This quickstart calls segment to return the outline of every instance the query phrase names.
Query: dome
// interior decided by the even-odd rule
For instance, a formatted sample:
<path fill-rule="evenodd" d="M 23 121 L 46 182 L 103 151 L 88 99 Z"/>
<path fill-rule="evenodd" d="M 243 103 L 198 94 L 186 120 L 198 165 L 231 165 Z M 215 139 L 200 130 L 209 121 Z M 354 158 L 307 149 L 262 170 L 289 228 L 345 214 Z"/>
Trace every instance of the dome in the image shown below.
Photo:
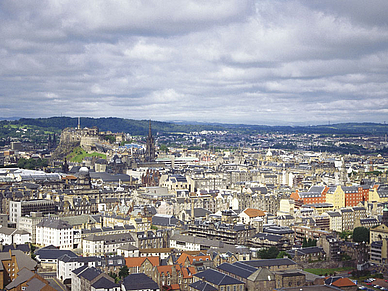
<path fill-rule="evenodd" d="M 89 169 L 86 167 L 82 167 L 79 169 L 79 173 L 86 174 L 88 174 L 89 173 Z"/>

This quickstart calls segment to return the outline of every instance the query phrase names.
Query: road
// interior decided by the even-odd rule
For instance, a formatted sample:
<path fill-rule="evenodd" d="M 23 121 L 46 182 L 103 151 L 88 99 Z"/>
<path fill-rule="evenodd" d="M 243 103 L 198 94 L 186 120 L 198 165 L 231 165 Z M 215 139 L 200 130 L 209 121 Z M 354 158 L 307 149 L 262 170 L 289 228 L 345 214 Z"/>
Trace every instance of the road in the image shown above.
<path fill-rule="evenodd" d="M 59 291 L 68 291 L 67 287 L 56 278 L 46 278 L 46 279 L 53 288 Z"/>

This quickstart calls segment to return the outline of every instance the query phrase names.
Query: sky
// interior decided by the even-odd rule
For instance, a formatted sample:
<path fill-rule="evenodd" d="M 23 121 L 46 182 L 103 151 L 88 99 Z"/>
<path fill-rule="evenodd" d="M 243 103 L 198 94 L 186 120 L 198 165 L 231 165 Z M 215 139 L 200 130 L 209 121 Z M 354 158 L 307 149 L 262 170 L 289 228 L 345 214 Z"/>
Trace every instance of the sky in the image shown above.
<path fill-rule="evenodd" d="M 388 0 L 362 0 L 255 0 L 163 0 L 84 0 L 80 1 L 62 0 L 1 0 L 0 8 L 0 117 L 49 117 L 53 116 L 112 117 L 166 121 L 185 121 L 280 125 L 309 125 L 350 122 L 373 122 L 384 123 L 388 118 Z"/>

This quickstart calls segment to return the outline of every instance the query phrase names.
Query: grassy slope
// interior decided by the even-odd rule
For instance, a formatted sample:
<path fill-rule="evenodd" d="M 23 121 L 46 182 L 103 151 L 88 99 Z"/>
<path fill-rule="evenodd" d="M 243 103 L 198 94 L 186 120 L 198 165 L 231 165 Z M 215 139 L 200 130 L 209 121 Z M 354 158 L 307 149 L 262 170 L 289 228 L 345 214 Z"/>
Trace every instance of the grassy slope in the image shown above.
<path fill-rule="evenodd" d="M 86 157 L 93 157 L 95 156 L 101 158 L 106 159 L 106 155 L 99 153 L 94 152 L 92 153 L 88 153 L 80 147 L 76 147 L 68 156 L 67 154 L 67 160 L 71 161 L 72 162 L 76 162 L 80 163 Z"/>

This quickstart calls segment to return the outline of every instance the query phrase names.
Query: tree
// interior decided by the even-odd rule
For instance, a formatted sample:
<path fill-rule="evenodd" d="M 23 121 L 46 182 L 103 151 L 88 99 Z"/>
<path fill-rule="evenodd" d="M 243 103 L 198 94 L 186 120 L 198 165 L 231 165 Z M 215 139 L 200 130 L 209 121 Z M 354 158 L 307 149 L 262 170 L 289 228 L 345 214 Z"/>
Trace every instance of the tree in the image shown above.
<path fill-rule="evenodd" d="M 302 244 L 302 248 L 316 246 L 317 242 L 317 240 L 309 238 L 308 240 L 305 238 L 304 237 Z"/>
<path fill-rule="evenodd" d="M 353 233 L 351 232 L 353 231 L 342 231 L 339 235 L 342 240 L 343 238 L 346 242 L 349 238 L 351 238 Z"/>
<path fill-rule="evenodd" d="M 168 149 L 167 145 L 162 144 L 159 146 L 159 150 L 162 152 L 165 152 L 167 154 L 169 151 L 169 147 Z"/>
<path fill-rule="evenodd" d="M 279 253 L 279 250 L 274 246 L 273 246 L 268 249 L 263 249 L 259 250 L 258 254 L 261 259 L 272 259 L 277 257 Z"/>
<path fill-rule="evenodd" d="M 280 251 L 277 256 L 276 258 L 282 258 L 287 257 L 291 259 L 291 255 L 289 254 L 285 251 Z"/>
<path fill-rule="evenodd" d="M 353 241 L 356 242 L 362 242 L 369 243 L 369 234 L 370 232 L 368 228 L 362 227 L 356 227 L 353 231 Z"/>
<path fill-rule="evenodd" d="M 129 275 L 129 269 L 126 265 L 122 267 L 121 266 L 119 273 L 119 277 L 124 278 Z"/>

